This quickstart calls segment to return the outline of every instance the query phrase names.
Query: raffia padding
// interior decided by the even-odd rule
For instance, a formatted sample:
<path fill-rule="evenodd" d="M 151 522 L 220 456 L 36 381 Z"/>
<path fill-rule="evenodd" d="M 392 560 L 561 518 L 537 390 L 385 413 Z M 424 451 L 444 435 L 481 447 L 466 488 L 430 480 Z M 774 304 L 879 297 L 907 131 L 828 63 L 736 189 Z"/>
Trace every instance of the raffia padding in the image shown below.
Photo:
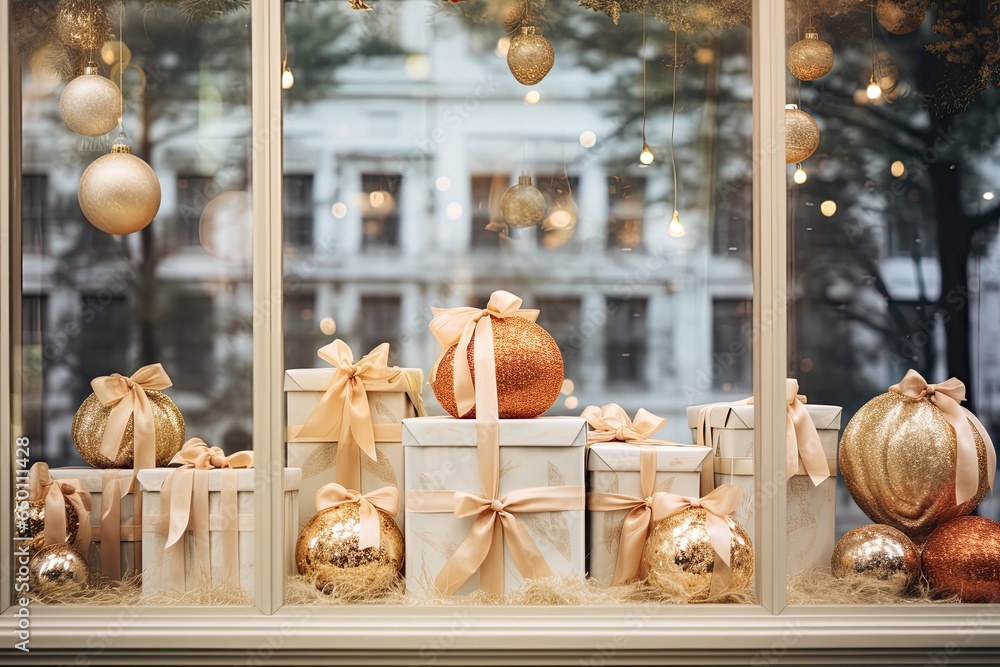
<path fill-rule="evenodd" d="M 931 597 L 927 583 L 922 577 L 912 588 L 903 595 L 898 594 L 894 585 L 862 576 L 854 576 L 843 578 L 835 578 L 829 569 L 814 568 L 801 571 L 790 580 L 787 589 L 787 599 L 789 604 L 810 604 L 833 605 L 843 604 L 858 605 L 931 603 L 955 603 L 960 601 L 955 597 L 945 598 L 935 598 Z"/>
<path fill-rule="evenodd" d="M 143 596 L 141 589 L 141 575 L 132 575 L 120 581 L 103 578 L 92 579 L 89 587 L 75 594 L 67 595 L 32 595 L 32 601 L 38 604 L 65 604 L 111 606 L 224 606 L 249 605 L 254 602 L 245 591 L 237 586 L 221 586 L 208 589 L 197 589 L 175 596 L 160 593 Z"/>

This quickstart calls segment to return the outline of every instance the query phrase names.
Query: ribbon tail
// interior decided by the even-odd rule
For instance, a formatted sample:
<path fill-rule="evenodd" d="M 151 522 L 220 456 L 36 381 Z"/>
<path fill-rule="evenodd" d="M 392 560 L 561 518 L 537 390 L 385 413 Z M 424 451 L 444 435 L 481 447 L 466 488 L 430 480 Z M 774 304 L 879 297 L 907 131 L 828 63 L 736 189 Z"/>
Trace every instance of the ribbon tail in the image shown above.
<path fill-rule="evenodd" d="M 101 528 L 101 567 L 103 575 L 111 579 L 120 579 L 122 575 L 121 568 L 121 519 L 122 485 L 117 476 L 118 470 L 105 470 L 101 498 L 102 505 Z"/>
<path fill-rule="evenodd" d="M 194 469 L 176 469 L 163 484 L 169 486 L 169 523 L 165 547 L 169 548 L 176 544 L 185 534 L 189 526 L 194 486 Z"/>
<path fill-rule="evenodd" d="M 362 496 L 359 501 L 359 518 L 360 528 L 358 549 L 374 548 L 378 548 L 380 545 L 379 521 L 378 514 L 372 503 Z"/>
<path fill-rule="evenodd" d="M 731 559 L 731 531 L 724 518 L 709 511 L 706 514 L 706 529 L 709 535 L 710 541 L 716 554 L 710 593 L 713 597 L 719 595 L 728 588 L 732 580 Z"/>
<path fill-rule="evenodd" d="M 624 584 L 634 580 L 639 574 L 643 550 L 648 533 L 652 514 L 651 509 L 640 505 L 628 513 L 623 524 L 619 541 L 619 549 L 612 584 L 617 585 Z"/>
<path fill-rule="evenodd" d="M 789 450 L 795 449 L 796 458 L 800 459 L 814 486 L 818 486 L 832 475 L 817 429 L 805 406 L 797 400 L 789 408 L 789 418 L 793 429 L 790 436 L 795 442 L 789 441 Z M 790 476 L 798 473 L 798 461 L 796 461 L 795 469 L 791 471 Z"/>
<path fill-rule="evenodd" d="M 530 534 L 513 514 L 505 512 L 500 514 L 504 537 L 507 541 L 512 559 L 519 572 L 527 579 L 538 578 L 552 576 L 552 571 Z"/>
<path fill-rule="evenodd" d="M 442 595 L 452 595 L 464 585 L 475 571 L 481 567 L 488 556 L 495 538 L 494 525 L 496 521 L 496 512 L 484 511 L 477 516 L 468 534 L 434 580 L 435 586 Z"/>

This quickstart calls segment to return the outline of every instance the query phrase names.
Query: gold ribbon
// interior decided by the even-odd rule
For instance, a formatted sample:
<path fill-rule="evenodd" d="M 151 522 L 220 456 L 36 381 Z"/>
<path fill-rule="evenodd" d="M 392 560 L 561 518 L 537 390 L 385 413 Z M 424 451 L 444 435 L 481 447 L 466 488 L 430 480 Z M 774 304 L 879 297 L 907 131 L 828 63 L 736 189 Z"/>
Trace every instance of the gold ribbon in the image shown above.
<path fill-rule="evenodd" d="M 118 455 L 122 439 L 130 419 L 133 419 L 133 449 L 135 470 L 155 467 L 155 426 L 151 406 L 145 391 L 169 388 L 172 384 L 160 363 L 142 367 L 129 378 L 116 373 L 96 378 L 91 382 L 92 389 L 103 406 L 112 408 L 107 420 L 99 451 L 107 459 L 114 461 Z"/>
<path fill-rule="evenodd" d="M 328 483 L 316 492 L 315 501 L 317 512 L 349 503 L 355 502 L 359 504 L 360 527 L 359 540 L 359 549 L 380 547 L 380 526 L 378 510 L 393 516 L 397 516 L 399 507 L 399 493 L 397 488 L 390 486 L 382 487 L 366 494 L 348 489 L 337 483 Z"/>
<path fill-rule="evenodd" d="M 43 462 L 35 462 L 29 471 L 28 492 L 28 500 L 32 502 L 44 501 L 44 523 L 42 533 L 45 545 L 68 543 L 68 522 L 66 510 L 67 501 L 76 510 L 79 524 L 76 537 L 72 544 L 76 549 L 87 556 L 92 538 L 91 519 L 92 499 L 90 493 L 82 489 L 82 484 L 76 479 L 61 480 L 57 482 L 51 477 L 48 465 Z"/>
<path fill-rule="evenodd" d="M 939 408 L 948 422 L 955 429 L 957 444 L 955 493 L 957 506 L 975 497 L 979 484 L 978 455 L 972 430 L 978 431 L 985 445 L 987 460 L 987 480 L 989 488 L 993 489 L 996 470 L 996 453 L 991 439 L 979 419 L 960 403 L 965 400 L 966 392 L 964 383 L 953 377 L 942 383 L 929 384 L 917 371 L 910 369 L 901 382 L 890 387 L 890 391 L 915 399 L 926 399 Z"/>
<path fill-rule="evenodd" d="M 626 411 L 617 404 L 611 403 L 600 407 L 594 406 L 588 406 L 580 416 L 587 420 L 592 429 L 588 433 L 588 443 L 645 441 L 660 444 L 665 441 L 653 441 L 648 438 L 664 427 L 668 419 L 659 417 L 641 408 L 637 412 L 634 420 L 630 419 Z"/>

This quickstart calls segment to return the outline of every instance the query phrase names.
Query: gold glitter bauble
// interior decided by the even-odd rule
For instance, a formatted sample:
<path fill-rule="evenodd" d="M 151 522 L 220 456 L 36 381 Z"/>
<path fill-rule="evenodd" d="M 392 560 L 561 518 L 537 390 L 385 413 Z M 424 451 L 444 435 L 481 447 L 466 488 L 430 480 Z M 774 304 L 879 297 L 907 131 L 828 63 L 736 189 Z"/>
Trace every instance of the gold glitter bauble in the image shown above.
<path fill-rule="evenodd" d="M 55 32 L 60 41 L 67 46 L 79 50 L 93 50 L 98 49 L 111 38 L 112 32 L 111 22 L 105 9 L 97 2 L 90 0 L 61 0 L 57 6 L 54 27 Z"/>
<path fill-rule="evenodd" d="M 95 160 L 83 173 L 79 187 L 79 201 L 84 215 L 97 228 L 110 234 L 123 235 L 139 231 L 147 226 L 157 214 L 160 204 L 161 192 L 159 182 L 153 170 L 141 159 L 132 155 L 127 145 L 115 144 L 111 153 Z"/>
<path fill-rule="evenodd" d="M 522 174 L 519 178 L 518 183 L 505 191 L 500 200 L 499 204 L 502 217 L 509 226 L 517 228 L 524 228 L 536 225 L 542 220 L 547 208 L 545 199 L 541 192 L 533 186 L 530 176 Z"/>
<path fill-rule="evenodd" d="M 690 507 L 667 517 L 654 526 L 646 541 L 642 558 L 642 568 L 647 574 L 647 582 L 653 587 L 675 592 L 679 587 L 691 601 L 707 600 L 710 594 L 716 554 L 706 528 L 706 509 Z M 725 517 L 732 533 L 731 546 L 731 560 L 732 578 L 728 587 L 720 593 L 741 591 L 751 583 L 754 569 L 754 555 L 751 541 L 745 530 L 730 517 Z"/>
<path fill-rule="evenodd" d="M 548 410 L 558 398 L 564 379 L 564 369 L 562 357 L 556 342 L 542 327 L 520 316 L 492 320 L 499 414 L 500 419 L 534 418 Z M 452 346 L 442 358 L 432 388 L 441 406 L 454 417 L 475 418 L 475 408 L 465 415 L 459 415 L 454 394 L 453 375 L 453 362 L 456 346 Z M 467 360 L 475 382 L 474 342 L 468 346 Z"/>
<path fill-rule="evenodd" d="M 958 596 L 962 602 L 975 603 L 1000 603 L 1000 524 L 983 517 L 969 516 L 955 519 L 939 527 L 925 543 L 922 558 L 923 571 L 933 593 L 943 596 Z"/>
<path fill-rule="evenodd" d="M 96 65 L 88 65 L 84 73 L 70 81 L 63 90 L 60 99 L 60 112 L 67 127 L 78 134 L 93 137 L 101 136 L 107 134 L 119 124 L 120 114 L 120 103 L 119 90 L 113 82 L 98 73 Z"/>
<path fill-rule="evenodd" d="M 888 582 L 896 585 L 897 593 L 901 594 L 912 585 L 920 573 L 920 556 L 913 542 L 902 532 L 886 525 L 872 524 L 858 527 L 849 531 L 836 544 L 831 561 L 832 574 L 836 577 L 841 578 L 856 575 Z"/>
<path fill-rule="evenodd" d="M 295 558 L 299 573 L 314 579 L 317 588 L 328 593 L 336 593 L 336 589 L 342 585 L 350 591 L 366 590 L 366 595 L 378 596 L 390 590 L 372 590 L 372 587 L 387 586 L 394 584 L 404 563 L 404 539 L 393 518 L 386 513 L 378 510 L 380 541 L 379 547 L 358 548 L 360 529 L 359 503 L 345 503 L 319 512 L 304 526 L 297 540 Z"/>
<path fill-rule="evenodd" d="M 918 29 L 925 19 L 928 6 L 927 0 L 878 0 L 875 9 L 875 14 L 879 24 L 889 32 L 898 35 L 903 35 L 911 33 Z"/>
<path fill-rule="evenodd" d="M 45 546 L 44 534 L 45 522 L 45 499 L 35 501 L 28 501 L 24 522 L 19 521 L 15 522 L 16 535 L 20 539 L 30 539 L 27 546 L 29 554 L 33 554 L 39 549 Z M 80 524 L 77 510 L 68 499 L 64 499 L 66 518 L 67 531 L 65 543 L 71 545 L 76 541 Z"/>
<path fill-rule="evenodd" d="M 112 408 L 103 406 L 95 395 L 91 394 L 81 405 L 74 418 L 71 432 L 74 443 L 82 458 L 91 466 L 97 468 L 131 468 L 133 464 L 133 425 L 134 417 L 130 418 L 120 445 L 117 458 L 112 461 L 104 457 L 100 452 L 101 441 Z M 164 393 L 154 390 L 146 390 L 152 411 L 155 429 L 156 449 L 156 467 L 165 467 L 181 448 L 185 439 L 185 424 L 182 414 L 173 401 Z"/>
<path fill-rule="evenodd" d="M 554 62 L 554 50 L 550 42 L 542 36 L 536 33 L 536 28 L 532 26 L 522 26 L 520 34 L 512 37 L 507 54 L 507 64 L 512 74 L 519 83 L 530 86 L 538 83 L 546 76 L 553 66 Z"/>
<path fill-rule="evenodd" d="M 956 507 L 955 486 L 957 443 L 955 431 L 938 408 L 925 399 L 914 399 L 892 391 L 870 401 L 857 412 L 844 431 L 839 448 L 839 463 L 843 479 L 856 503 L 874 522 L 895 527 L 919 543 L 938 526 L 951 519 L 971 513 L 987 493 L 987 460 L 984 442 L 976 429 L 972 429 L 978 456 L 979 484 L 976 496 Z"/>
<path fill-rule="evenodd" d="M 35 595 L 48 596 L 74 594 L 86 588 L 90 574 L 89 566 L 84 556 L 72 546 L 65 544 L 43 546 L 28 562 L 28 580 L 30 592 Z"/>
<path fill-rule="evenodd" d="M 790 47 L 788 52 L 787 65 L 790 72 L 800 80 L 805 81 L 811 81 L 819 78 L 831 71 L 834 63 L 834 53 L 832 47 L 824 41 L 820 40 L 814 28 L 807 28 L 804 39 L 797 42 Z"/>
<path fill-rule="evenodd" d="M 786 132 L 786 163 L 790 164 L 804 161 L 814 153 L 818 147 L 820 140 L 820 133 L 817 125 L 811 116 L 807 113 L 790 105 L 794 108 L 786 108 L 785 112 Z"/>

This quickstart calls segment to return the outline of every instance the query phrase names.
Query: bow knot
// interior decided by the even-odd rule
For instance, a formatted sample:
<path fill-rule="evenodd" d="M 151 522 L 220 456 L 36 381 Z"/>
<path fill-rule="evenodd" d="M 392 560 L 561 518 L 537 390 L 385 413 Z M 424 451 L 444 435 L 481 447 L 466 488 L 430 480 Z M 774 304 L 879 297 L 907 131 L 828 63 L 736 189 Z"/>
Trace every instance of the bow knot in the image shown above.
<path fill-rule="evenodd" d="M 68 543 L 69 534 L 66 504 L 70 504 L 76 511 L 78 516 L 78 525 L 76 537 L 72 545 L 84 554 L 88 554 L 91 538 L 91 519 L 92 501 L 90 493 L 82 489 L 82 484 L 77 480 L 64 480 L 56 481 L 52 479 L 48 465 L 43 462 L 35 462 L 29 471 L 28 488 L 28 499 L 33 502 L 44 501 L 45 517 L 42 533 L 45 545 Z"/>
<path fill-rule="evenodd" d="M 599 408 L 595 406 L 588 406 L 580 415 L 587 420 L 592 430 L 588 432 L 588 442 L 621 442 L 650 441 L 649 438 L 667 423 L 666 419 L 657 416 L 641 408 L 637 412 L 634 420 L 630 418 L 625 410 L 617 404 L 611 402 Z"/>
<path fill-rule="evenodd" d="M 237 452 L 228 457 L 220 447 L 210 446 L 201 439 L 194 437 L 185 442 L 181 449 L 170 461 L 170 465 L 179 465 L 183 468 L 193 468 L 201 470 L 206 470 L 230 468 L 254 468 L 253 452 L 248 450 Z"/>
<path fill-rule="evenodd" d="M 346 488 L 336 482 L 325 485 L 318 490 L 315 497 L 317 512 L 355 502 L 359 504 L 359 549 L 380 547 L 380 524 L 378 516 L 379 510 L 395 517 L 399 508 L 399 491 L 393 486 L 382 487 L 366 494 L 361 494 L 355 490 Z"/>
<path fill-rule="evenodd" d="M 494 512 L 498 513 L 504 511 L 505 506 L 503 502 L 498 499 L 493 499 L 490 504 L 490 509 Z"/>
<path fill-rule="evenodd" d="M 149 390 L 161 390 L 170 387 L 172 383 L 160 363 L 141 367 L 130 378 L 117 373 L 96 378 L 90 383 L 95 395 L 102 405 L 111 408 L 100 446 L 100 454 L 113 462 L 117 458 L 122 439 L 131 418 L 133 422 L 134 464 L 135 470 L 155 467 L 155 426 L 150 402 L 145 392 Z"/>

